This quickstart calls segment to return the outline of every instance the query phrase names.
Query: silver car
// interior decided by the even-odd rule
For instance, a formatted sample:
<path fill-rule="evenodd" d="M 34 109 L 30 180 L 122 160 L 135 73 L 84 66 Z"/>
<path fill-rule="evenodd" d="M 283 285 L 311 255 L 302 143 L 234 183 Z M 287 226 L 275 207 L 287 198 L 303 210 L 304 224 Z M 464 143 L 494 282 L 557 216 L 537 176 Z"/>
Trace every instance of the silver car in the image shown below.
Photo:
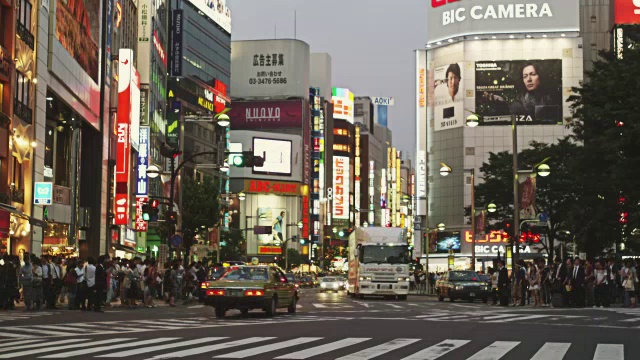
<path fill-rule="evenodd" d="M 320 292 L 328 291 L 332 291 L 337 292 L 343 289 L 343 288 L 340 283 L 340 279 L 339 279 L 335 277 L 326 277 L 322 278 L 319 286 L 320 290 Z"/>

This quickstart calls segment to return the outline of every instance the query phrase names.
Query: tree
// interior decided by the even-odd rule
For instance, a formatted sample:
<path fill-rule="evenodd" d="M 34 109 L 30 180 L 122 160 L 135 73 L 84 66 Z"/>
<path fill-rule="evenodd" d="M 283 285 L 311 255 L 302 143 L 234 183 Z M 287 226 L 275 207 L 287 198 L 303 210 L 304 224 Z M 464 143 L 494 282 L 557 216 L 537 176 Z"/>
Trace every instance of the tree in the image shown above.
<path fill-rule="evenodd" d="M 536 207 L 537 213 L 545 213 L 550 217 L 551 228 L 547 232 L 549 256 L 553 258 L 553 252 L 557 231 L 569 229 L 574 230 L 569 220 L 569 214 L 575 207 L 575 200 L 580 190 L 576 186 L 576 176 L 580 176 L 575 167 L 574 159 L 579 155 L 581 148 L 568 139 L 560 139 L 557 144 L 547 144 L 536 142 L 530 142 L 530 148 L 524 150 L 517 155 L 521 170 L 531 169 L 542 160 L 549 159 L 546 163 L 551 167 L 551 175 L 547 177 L 537 177 Z M 493 202 L 497 207 L 497 211 L 489 216 L 489 220 L 493 225 L 488 226 L 488 230 L 498 230 L 499 224 L 502 220 L 513 221 L 513 178 L 512 165 L 513 161 L 511 152 L 504 151 L 499 153 L 489 153 L 489 162 L 482 164 L 480 177 L 485 181 L 476 186 L 476 204 L 488 205 Z"/>
<path fill-rule="evenodd" d="M 571 124 L 575 139 L 585 146 L 576 161 L 581 174 L 577 180 L 582 191 L 576 202 L 577 209 L 572 212 L 573 223 L 581 225 L 577 236 L 578 243 L 589 254 L 596 254 L 616 243 L 624 241 L 634 234 L 634 230 L 640 227 L 640 216 L 637 205 L 640 200 L 640 191 L 636 185 L 640 169 L 640 113 L 637 108 L 640 101 L 639 83 L 640 73 L 640 49 L 625 48 L 623 58 L 618 58 L 614 52 L 601 52 L 599 61 L 595 62 L 593 69 L 586 74 L 589 80 L 579 88 L 574 88 L 575 95 L 569 98 L 574 112 L 574 118 Z M 628 211 L 630 216 L 627 225 L 618 223 L 618 214 L 621 210 Z M 626 204 L 623 210 L 618 204 L 619 195 L 625 196 Z M 638 243 L 628 242 L 628 248 L 640 250 Z"/>
<path fill-rule="evenodd" d="M 227 232 L 228 231 L 221 232 L 221 237 L 220 242 L 225 244 L 224 246 L 220 245 L 220 261 L 246 261 L 245 257 L 246 251 L 246 242 L 242 231 L 238 229 L 231 229 Z"/>
<path fill-rule="evenodd" d="M 219 220 L 219 202 L 218 198 L 219 190 L 219 186 L 218 181 L 206 176 L 201 182 L 187 177 L 183 179 L 182 202 L 182 227 L 184 231 L 184 237 L 185 241 L 184 245 L 187 249 L 194 243 L 193 240 L 196 235 L 207 238 L 208 228 L 212 228 L 218 224 Z"/>

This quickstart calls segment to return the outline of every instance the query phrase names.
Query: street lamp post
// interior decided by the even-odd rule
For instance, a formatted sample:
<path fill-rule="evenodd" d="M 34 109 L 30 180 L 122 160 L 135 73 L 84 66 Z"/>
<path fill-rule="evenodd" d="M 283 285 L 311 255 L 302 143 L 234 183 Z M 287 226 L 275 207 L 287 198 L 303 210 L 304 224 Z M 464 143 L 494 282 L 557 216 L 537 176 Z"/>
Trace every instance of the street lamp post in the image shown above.
<path fill-rule="evenodd" d="M 285 261 L 285 270 L 288 271 L 288 247 L 287 243 L 293 238 L 289 238 L 284 241 Z M 300 239 L 300 230 L 302 230 L 303 226 L 304 226 L 302 221 L 299 221 L 295 224 L 287 224 L 287 227 L 296 226 L 298 229 L 298 239 Z"/>

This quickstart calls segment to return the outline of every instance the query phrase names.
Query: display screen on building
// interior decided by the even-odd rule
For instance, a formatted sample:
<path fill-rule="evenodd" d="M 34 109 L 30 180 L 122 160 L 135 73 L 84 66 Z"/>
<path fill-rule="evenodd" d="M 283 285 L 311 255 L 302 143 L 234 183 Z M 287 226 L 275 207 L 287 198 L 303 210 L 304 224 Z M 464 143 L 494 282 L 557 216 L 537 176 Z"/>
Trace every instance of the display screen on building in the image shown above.
<path fill-rule="evenodd" d="M 460 127 L 464 125 L 465 112 L 464 105 L 464 83 L 463 79 L 464 63 L 455 63 L 443 66 L 434 69 L 434 115 L 435 121 L 433 130 L 437 131 Z"/>
<path fill-rule="evenodd" d="M 235 101 L 229 115 L 231 119 L 231 130 L 249 130 L 272 129 L 295 128 L 302 128 L 303 112 L 303 100 L 280 100 L 278 101 L 251 101 L 245 102 L 239 101 Z"/>
<path fill-rule="evenodd" d="M 333 114 L 335 119 L 340 119 L 345 120 L 352 124 L 354 123 L 354 94 L 347 89 L 341 88 L 333 88 L 332 95 L 332 102 L 334 106 L 334 110 Z"/>
<path fill-rule="evenodd" d="M 56 5 L 56 36 L 58 41 L 80 66 L 98 84 L 98 71 L 99 67 L 98 50 L 98 45 L 100 37 L 100 18 L 101 0 L 96 0 L 72 1 L 57 0 Z"/>
<path fill-rule="evenodd" d="M 615 0 L 615 23 L 619 25 L 624 24 L 640 24 L 640 0 Z"/>
<path fill-rule="evenodd" d="M 528 60 L 526 61 L 484 61 L 475 63 L 475 75 L 476 113 L 482 116 L 481 125 L 501 125 L 510 124 L 512 115 L 516 116 L 516 120 L 524 125 L 563 124 L 562 104 L 562 60 Z"/>
<path fill-rule="evenodd" d="M 489 34 L 535 33 L 545 32 L 577 32 L 580 28 L 580 15 L 579 0 L 484 0 L 480 1 L 464 0 L 432 0 L 427 6 L 427 44 L 436 43 L 440 41 L 463 36 Z"/>
<path fill-rule="evenodd" d="M 119 60 L 118 105 L 116 129 L 117 133 L 115 178 L 116 184 L 115 189 L 114 224 L 119 225 L 128 225 L 130 222 L 129 210 L 130 206 L 129 200 L 129 188 L 130 180 L 132 135 L 133 137 L 132 125 L 135 108 L 137 108 L 137 117 L 134 121 L 139 122 L 140 94 L 139 74 L 133 66 L 133 50 L 129 49 L 119 49 Z M 133 100 L 137 89 L 137 101 Z"/>
<path fill-rule="evenodd" d="M 231 34 L 231 11 L 226 4 L 226 0 L 188 0 L 192 4 L 205 15 L 212 20 L 223 29 L 227 32 Z"/>
<path fill-rule="evenodd" d="M 253 174 L 278 175 L 292 175 L 292 142 L 288 140 L 281 140 L 261 138 L 253 137 L 253 151 L 255 156 L 260 156 L 264 157 L 264 163 L 262 167 L 254 166 L 253 169 Z"/>
<path fill-rule="evenodd" d="M 435 251 L 437 253 L 447 253 L 451 250 L 456 253 L 459 253 L 461 250 L 461 235 L 460 231 L 451 231 L 447 232 L 436 232 Z"/>
<path fill-rule="evenodd" d="M 350 181 L 350 161 L 349 157 L 339 156 L 333 156 L 333 183 L 334 187 L 333 198 L 333 219 L 349 220 L 349 203 Z"/>

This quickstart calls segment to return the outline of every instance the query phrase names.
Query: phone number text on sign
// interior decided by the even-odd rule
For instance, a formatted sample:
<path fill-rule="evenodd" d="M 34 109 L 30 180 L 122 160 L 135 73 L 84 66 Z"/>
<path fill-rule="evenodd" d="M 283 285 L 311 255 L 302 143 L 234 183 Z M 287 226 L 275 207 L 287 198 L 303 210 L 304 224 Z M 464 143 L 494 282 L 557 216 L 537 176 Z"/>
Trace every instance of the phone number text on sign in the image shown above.
<path fill-rule="evenodd" d="M 287 84 L 287 78 L 279 77 L 268 77 L 264 78 L 250 78 L 249 80 L 249 84 L 252 85 L 260 85 L 283 84 Z"/>

